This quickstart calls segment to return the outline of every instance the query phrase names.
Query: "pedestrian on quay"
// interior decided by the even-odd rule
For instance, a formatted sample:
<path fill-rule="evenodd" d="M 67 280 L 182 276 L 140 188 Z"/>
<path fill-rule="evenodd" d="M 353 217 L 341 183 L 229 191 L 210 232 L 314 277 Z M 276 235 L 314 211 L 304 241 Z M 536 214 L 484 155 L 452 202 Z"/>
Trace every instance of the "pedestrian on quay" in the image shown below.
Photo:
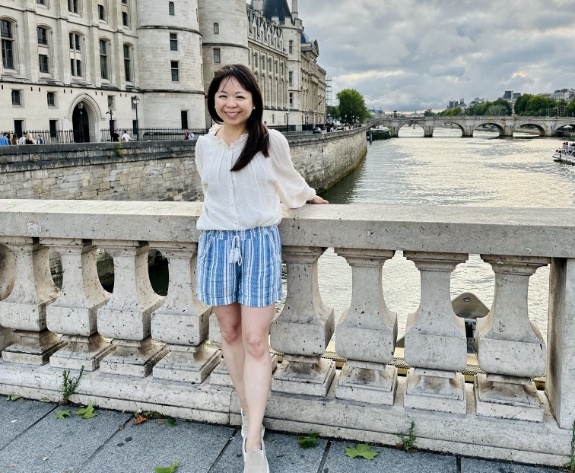
<path fill-rule="evenodd" d="M 16 134 L 14 134 L 16 133 L 12 134 L 10 141 L 10 145 L 18 145 L 18 138 Z"/>
<path fill-rule="evenodd" d="M 0 137 L 0 146 L 9 146 L 10 143 L 8 138 L 9 134 L 10 133 L 6 132 Z"/>
<path fill-rule="evenodd" d="M 132 139 L 128 133 L 127 130 L 124 130 L 124 132 L 121 138 L 122 143 L 123 142 L 127 142 L 132 140 Z"/>
<path fill-rule="evenodd" d="M 281 245 L 278 228 L 281 218 L 281 202 L 291 208 L 301 207 L 306 203 L 327 204 L 294 168 L 287 140 L 281 133 L 263 125 L 263 99 L 257 81 L 245 65 L 226 65 L 217 70 L 207 92 L 208 111 L 215 124 L 206 135 L 199 137 L 196 146 L 196 165 L 201 179 L 204 202 L 197 224 L 200 235 L 198 247 L 196 295 L 201 301 L 212 306 L 221 330 L 223 356 L 241 405 L 244 473 L 269 473 L 263 438 L 265 430 L 262 425 L 270 389 L 272 369 L 269 348 L 269 332 L 275 309 L 275 302 L 281 299 Z"/>

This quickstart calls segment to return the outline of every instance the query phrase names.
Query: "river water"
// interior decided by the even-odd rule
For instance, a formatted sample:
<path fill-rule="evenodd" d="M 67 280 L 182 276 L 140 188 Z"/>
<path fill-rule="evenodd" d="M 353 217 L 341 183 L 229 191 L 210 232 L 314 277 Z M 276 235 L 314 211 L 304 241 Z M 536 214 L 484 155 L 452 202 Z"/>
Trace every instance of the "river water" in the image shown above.
<path fill-rule="evenodd" d="M 498 139 L 496 133 L 476 131 L 474 138 L 462 138 L 459 129 L 440 128 L 435 130 L 433 138 L 423 138 L 423 129 L 403 127 L 397 139 L 375 141 L 369 146 L 366 159 L 354 172 L 323 195 L 332 203 L 341 204 L 367 203 L 506 207 L 573 208 L 575 204 L 575 167 L 553 162 L 551 156 L 554 149 L 563 141 L 558 138 L 541 138 L 531 135 L 520 135 L 510 139 Z M 405 259 L 399 251 L 393 258 L 385 263 L 383 273 L 384 295 L 388 308 L 398 313 L 398 326 L 400 335 L 404 334 L 407 315 L 418 308 L 420 293 L 419 273 L 414 264 Z M 344 259 L 328 249 L 319 261 L 320 292 L 325 303 L 335 309 L 336 320 L 349 305 L 351 298 L 351 270 Z M 453 298 L 464 292 L 472 292 L 489 308 L 493 301 L 494 275 L 489 264 L 482 262 L 478 255 L 471 255 L 468 261 L 458 266 L 451 276 L 451 293 Z M 549 267 L 542 267 L 531 277 L 529 289 L 529 315 L 546 338 Z"/>

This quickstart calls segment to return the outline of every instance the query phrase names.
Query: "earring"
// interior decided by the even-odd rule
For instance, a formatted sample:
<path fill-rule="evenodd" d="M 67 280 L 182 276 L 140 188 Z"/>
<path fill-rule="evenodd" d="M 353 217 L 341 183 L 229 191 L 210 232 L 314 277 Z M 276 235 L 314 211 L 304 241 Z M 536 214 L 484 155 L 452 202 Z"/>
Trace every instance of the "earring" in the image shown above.
<path fill-rule="evenodd" d="M 252 110 L 255 110 L 256 108 L 257 107 L 253 106 Z"/>

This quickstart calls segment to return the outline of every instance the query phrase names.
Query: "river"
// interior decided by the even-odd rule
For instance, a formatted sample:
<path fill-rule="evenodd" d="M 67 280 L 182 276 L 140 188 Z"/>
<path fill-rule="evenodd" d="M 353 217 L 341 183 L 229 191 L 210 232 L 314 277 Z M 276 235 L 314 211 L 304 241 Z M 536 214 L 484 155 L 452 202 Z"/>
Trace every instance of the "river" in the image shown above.
<path fill-rule="evenodd" d="M 462 138 L 459 129 L 440 128 L 435 130 L 433 138 L 423 138 L 423 129 L 403 127 L 397 139 L 375 141 L 369 146 L 366 159 L 355 171 L 322 196 L 335 204 L 375 203 L 392 204 L 412 204 L 428 206 L 449 205 L 483 207 L 534 207 L 545 208 L 560 207 L 573 208 L 575 204 L 575 167 L 553 162 L 551 157 L 553 149 L 560 146 L 562 140 L 558 138 L 541 138 L 531 135 L 520 135 L 510 139 L 499 139 L 496 133 L 476 131 L 474 138 Z M 399 251 L 394 258 L 385 263 L 383 273 L 384 295 L 388 308 L 398 313 L 398 326 L 400 335 L 404 334 L 407 315 L 418 308 L 420 293 L 419 273 L 412 262 L 406 260 Z M 329 249 L 319 260 L 320 289 L 324 302 L 334 308 L 336 320 L 351 302 L 351 270 L 344 259 Z M 494 290 L 494 275 L 489 264 L 482 262 L 478 255 L 471 255 L 468 261 L 458 266 L 451 276 L 451 293 L 453 298 L 464 292 L 473 292 L 487 307 L 491 306 Z M 539 326 L 545 338 L 547 330 L 548 285 L 549 267 L 542 267 L 531 277 L 529 289 L 529 317 Z"/>

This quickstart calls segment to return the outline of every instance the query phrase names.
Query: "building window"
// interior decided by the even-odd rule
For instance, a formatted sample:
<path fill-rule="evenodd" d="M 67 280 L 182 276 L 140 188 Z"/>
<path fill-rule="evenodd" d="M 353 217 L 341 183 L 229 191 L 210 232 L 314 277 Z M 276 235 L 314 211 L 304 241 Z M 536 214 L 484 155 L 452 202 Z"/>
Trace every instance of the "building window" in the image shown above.
<path fill-rule="evenodd" d="M 53 107 L 56 105 L 55 100 L 55 93 L 53 92 L 47 92 L 47 105 Z"/>
<path fill-rule="evenodd" d="M 293 94 L 291 91 L 289 94 L 289 103 L 292 108 L 293 106 Z"/>
<path fill-rule="evenodd" d="M 46 4 L 45 0 L 36 0 L 36 3 L 42 5 L 46 5 Z"/>
<path fill-rule="evenodd" d="M 126 12 L 122 12 L 122 20 L 123 26 L 129 27 L 129 22 L 128 13 Z"/>
<path fill-rule="evenodd" d="M 82 67 L 81 60 L 75 59 L 70 59 L 71 71 L 71 75 L 74 76 L 81 77 L 82 75 Z"/>
<path fill-rule="evenodd" d="M 175 7 L 174 2 L 169 2 L 169 14 L 170 16 L 174 16 L 175 14 Z"/>
<path fill-rule="evenodd" d="M 115 110 L 115 96 L 111 95 L 110 94 L 107 98 L 108 110 Z"/>
<path fill-rule="evenodd" d="M 214 63 L 218 64 L 221 63 L 221 52 L 220 48 L 214 48 L 213 53 Z"/>
<path fill-rule="evenodd" d="M 127 5 L 128 3 L 128 1 L 126 0 L 122 0 L 122 4 Z"/>
<path fill-rule="evenodd" d="M 106 20 L 105 11 L 104 5 L 100 4 L 98 4 L 98 16 L 99 20 L 104 21 Z"/>
<path fill-rule="evenodd" d="M 10 69 L 14 69 L 14 42 L 12 30 L 12 23 L 6 20 L 0 20 L 0 32 L 2 52 L 2 63 L 4 68 Z"/>
<path fill-rule="evenodd" d="M 37 27 L 37 30 L 38 44 L 43 45 L 48 45 L 48 32 L 46 28 L 41 27 Z"/>
<path fill-rule="evenodd" d="M 182 110 L 181 113 L 181 129 L 185 129 L 186 131 L 189 127 L 188 122 L 188 111 L 184 110 Z"/>
<path fill-rule="evenodd" d="M 123 47 L 124 57 L 124 62 L 125 80 L 128 82 L 132 82 L 132 78 L 131 55 L 131 49 L 130 45 L 125 44 Z"/>
<path fill-rule="evenodd" d="M 293 52 L 293 40 L 289 40 L 289 54 L 292 54 Z"/>
<path fill-rule="evenodd" d="M 219 23 L 214 23 L 214 34 L 219 34 Z"/>
<path fill-rule="evenodd" d="M 108 46 L 106 40 L 99 40 L 100 58 L 100 70 L 102 79 L 109 79 L 108 60 Z"/>
<path fill-rule="evenodd" d="M 81 51 L 81 46 L 80 35 L 76 33 L 70 33 L 69 35 L 70 49 L 77 51 Z"/>
<path fill-rule="evenodd" d="M 171 79 L 174 83 L 175 82 L 179 81 L 179 66 L 178 61 L 171 61 Z"/>
<path fill-rule="evenodd" d="M 39 57 L 39 69 L 41 73 L 49 73 L 49 67 L 48 56 L 44 54 L 40 54 Z"/>
<path fill-rule="evenodd" d="M 22 105 L 22 91 L 20 90 L 13 90 L 11 91 L 12 105 Z"/>
<path fill-rule="evenodd" d="M 79 14 L 79 0 L 68 0 L 68 8 L 70 12 L 77 14 Z"/>
<path fill-rule="evenodd" d="M 177 51 L 178 49 L 178 37 L 177 33 L 170 33 L 170 50 L 173 51 Z"/>
<path fill-rule="evenodd" d="M 293 73 L 294 72 L 290 71 L 288 73 L 289 80 L 288 78 L 289 86 L 293 86 Z"/>
<path fill-rule="evenodd" d="M 256 52 L 254 55 L 254 67 L 258 68 L 258 56 Z"/>

